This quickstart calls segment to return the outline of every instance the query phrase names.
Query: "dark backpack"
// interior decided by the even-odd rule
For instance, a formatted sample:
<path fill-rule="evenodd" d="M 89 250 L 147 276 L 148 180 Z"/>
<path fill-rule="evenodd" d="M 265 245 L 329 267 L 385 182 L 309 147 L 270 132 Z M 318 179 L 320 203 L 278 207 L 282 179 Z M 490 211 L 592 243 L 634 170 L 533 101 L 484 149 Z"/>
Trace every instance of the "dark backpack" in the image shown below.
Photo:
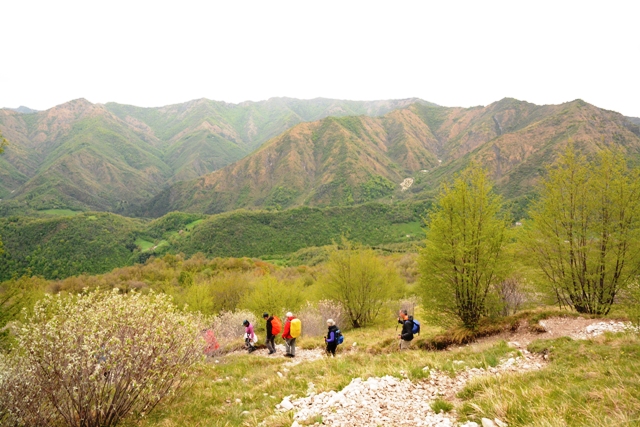
<path fill-rule="evenodd" d="M 411 321 L 413 322 L 412 332 L 414 335 L 420 333 L 420 323 L 416 320 L 415 319 Z"/>
<path fill-rule="evenodd" d="M 335 332 L 335 338 L 338 345 L 342 344 L 344 341 L 344 337 L 342 333 L 338 328 Z"/>

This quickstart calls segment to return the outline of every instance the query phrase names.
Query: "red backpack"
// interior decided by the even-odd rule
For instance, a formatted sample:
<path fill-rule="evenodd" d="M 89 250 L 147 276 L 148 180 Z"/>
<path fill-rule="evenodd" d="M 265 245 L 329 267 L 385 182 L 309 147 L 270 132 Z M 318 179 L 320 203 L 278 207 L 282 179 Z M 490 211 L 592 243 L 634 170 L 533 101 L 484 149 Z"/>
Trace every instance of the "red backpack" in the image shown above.
<path fill-rule="evenodd" d="M 282 324 L 281 320 L 277 317 L 273 315 L 272 326 L 272 333 L 275 337 L 276 336 L 282 332 Z"/>

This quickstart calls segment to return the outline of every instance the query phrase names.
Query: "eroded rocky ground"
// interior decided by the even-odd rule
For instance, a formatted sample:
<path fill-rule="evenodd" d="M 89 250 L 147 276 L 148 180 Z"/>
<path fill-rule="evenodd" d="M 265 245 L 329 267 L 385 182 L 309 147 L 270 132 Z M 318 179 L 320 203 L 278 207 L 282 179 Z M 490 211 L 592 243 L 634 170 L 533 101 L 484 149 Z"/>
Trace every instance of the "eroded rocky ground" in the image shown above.
<path fill-rule="evenodd" d="M 377 378 L 355 378 L 343 390 L 317 393 L 311 384 L 306 397 L 287 396 L 276 408 L 281 412 L 294 411 L 292 427 L 304 425 L 353 426 L 440 426 L 479 427 L 475 422 L 458 423 L 455 411 L 435 413 L 431 404 L 438 399 L 454 401 L 456 395 L 471 379 L 482 376 L 495 376 L 541 369 L 547 364 L 542 355 L 528 353 L 526 345 L 535 338 L 554 338 L 562 336 L 569 336 L 575 339 L 586 339 L 608 332 L 621 332 L 631 328 L 629 323 L 578 318 L 553 318 L 540 322 L 547 332 L 536 334 L 525 332 L 509 334 L 509 345 L 520 351 L 519 356 L 502 360 L 497 366 L 485 369 L 467 368 L 461 370 L 453 377 L 446 373 L 435 370 L 430 370 L 428 378 L 415 382 L 410 381 L 402 371 L 399 377 L 388 376 Z M 324 357 L 319 350 L 307 350 L 299 352 L 299 357 L 287 363 L 299 363 Z M 481 419 L 481 427 L 506 426 L 502 420 Z"/>

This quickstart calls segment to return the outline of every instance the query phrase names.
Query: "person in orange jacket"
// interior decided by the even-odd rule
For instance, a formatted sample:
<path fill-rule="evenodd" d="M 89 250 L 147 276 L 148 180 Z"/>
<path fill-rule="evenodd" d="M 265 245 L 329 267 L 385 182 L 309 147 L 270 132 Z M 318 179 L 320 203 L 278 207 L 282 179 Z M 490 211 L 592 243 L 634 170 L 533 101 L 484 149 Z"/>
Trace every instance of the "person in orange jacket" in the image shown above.
<path fill-rule="evenodd" d="M 285 357 L 289 357 L 291 358 L 295 357 L 295 344 L 296 338 L 292 337 L 290 333 L 291 321 L 295 318 L 291 312 L 286 313 L 286 319 L 283 331 L 282 338 L 285 339 L 286 351 Z"/>

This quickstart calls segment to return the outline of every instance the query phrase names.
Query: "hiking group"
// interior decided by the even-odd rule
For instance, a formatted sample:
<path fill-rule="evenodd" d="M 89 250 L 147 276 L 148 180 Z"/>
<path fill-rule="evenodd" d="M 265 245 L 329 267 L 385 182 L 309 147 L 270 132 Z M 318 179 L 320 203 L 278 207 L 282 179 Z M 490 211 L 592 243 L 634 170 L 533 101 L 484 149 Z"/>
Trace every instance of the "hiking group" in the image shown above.
<path fill-rule="evenodd" d="M 276 354 L 275 339 L 282 331 L 282 337 L 285 341 L 285 357 L 294 358 L 296 350 L 296 339 L 301 335 L 302 329 L 301 321 L 290 312 L 286 313 L 286 319 L 283 327 L 281 320 L 277 317 L 265 312 L 262 317 L 266 322 L 266 345 L 269 355 Z M 329 319 L 326 321 L 328 329 L 325 339 L 327 355 L 335 356 L 336 350 L 338 345 L 343 343 L 344 338 L 341 332 L 336 325 L 334 319 Z M 243 325 L 245 328 L 245 346 L 250 354 L 256 350 L 257 337 L 254 331 L 254 327 L 248 320 L 244 320 Z"/>
<path fill-rule="evenodd" d="M 290 312 L 286 313 L 286 318 L 284 326 L 278 317 L 265 312 L 262 317 L 266 322 L 266 345 L 269 355 L 276 354 L 275 339 L 282 331 L 282 337 L 285 341 L 285 357 L 294 358 L 296 351 L 296 339 L 301 335 L 302 329 L 301 321 Z M 409 349 L 414 336 L 420 332 L 420 323 L 408 314 L 408 310 L 400 310 L 397 323 L 403 326 L 401 332 L 398 336 L 400 350 Z M 328 329 L 325 337 L 326 349 L 326 354 L 335 357 L 337 346 L 343 343 L 344 337 L 333 319 L 327 319 L 326 323 Z M 254 326 L 248 320 L 244 320 L 243 325 L 245 328 L 245 345 L 249 353 L 251 353 L 256 350 L 256 344 L 258 340 L 254 330 Z"/>

